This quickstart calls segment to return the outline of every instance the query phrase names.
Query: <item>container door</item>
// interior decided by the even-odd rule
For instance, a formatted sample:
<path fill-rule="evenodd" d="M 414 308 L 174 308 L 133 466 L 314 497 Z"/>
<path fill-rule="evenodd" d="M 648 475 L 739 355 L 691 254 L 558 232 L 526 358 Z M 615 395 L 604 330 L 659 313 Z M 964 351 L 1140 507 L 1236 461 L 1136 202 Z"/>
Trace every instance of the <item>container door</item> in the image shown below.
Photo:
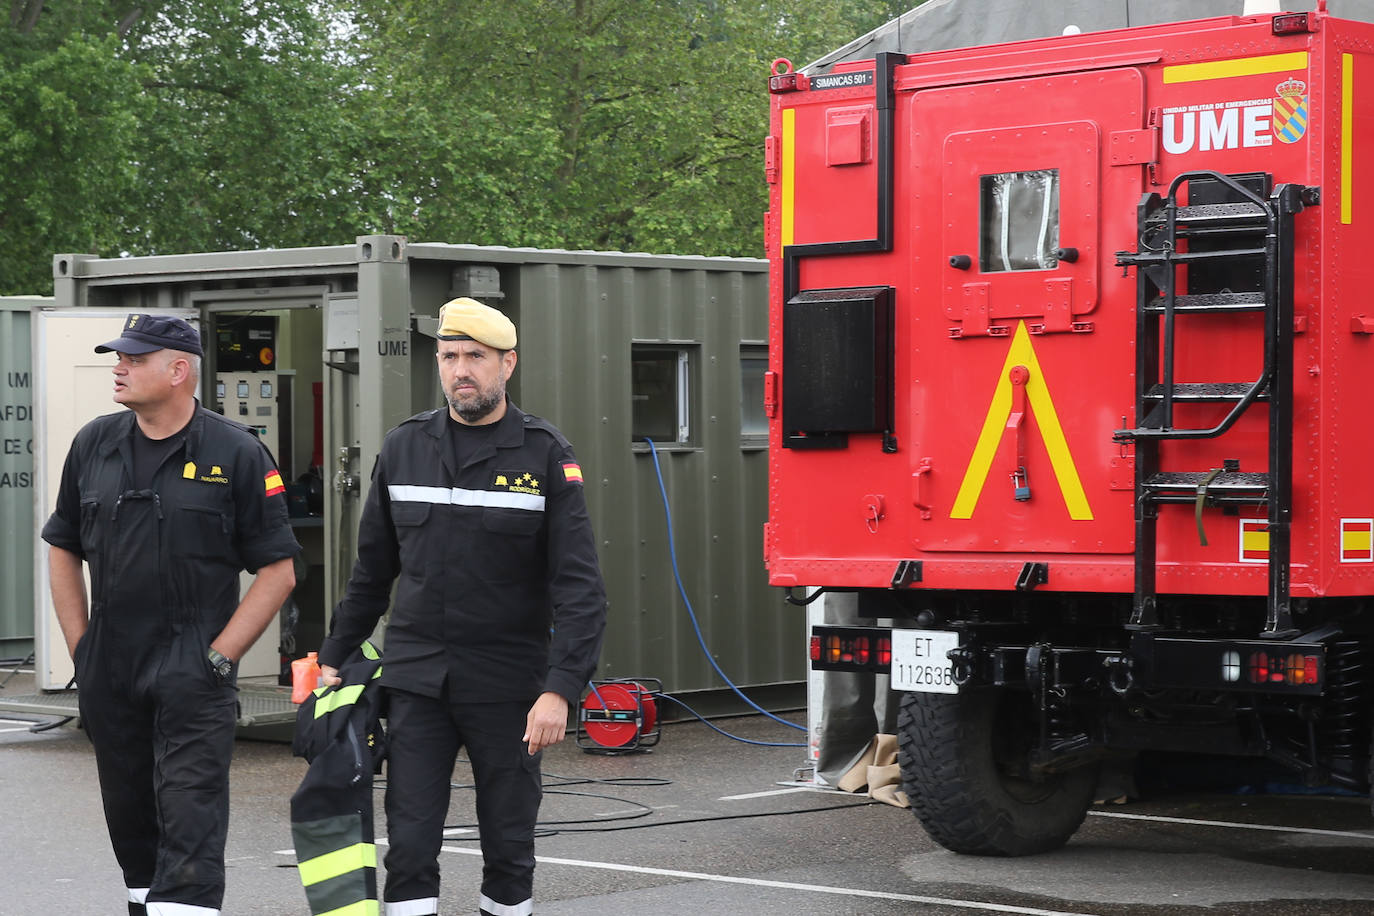
<path fill-rule="evenodd" d="M 1144 129 L 1144 89 L 1139 71 L 1130 69 L 953 87 L 915 93 L 911 114 L 919 247 L 913 254 L 917 312 L 913 332 L 915 377 L 913 420 L 929 515 L 914 526 L 916 544 L 926 550 L 1098 553 L 1130 552 L 1133 532 L 1129 464 L 1111 436 L 1133 406 L 1134 283 L 1113 267 L 1115 250 L 1131 247 L 1147 157 L 1118 154 L 1117 146 L 1149 147 L 1152 135 Z"/>
<path fill-rule="evenodd" d="M 326 296 L 324 333 L 326 358 L 323 385 L 323 469 L 326 525 L 323 534 L 325 578 L 325 617 L 331 616 L 335 605 L 343 596 L 356 557 L 357 535 L 365 489 L 369 482 L 373 463 L 363 458 L 360 427 L 363 394 L 360 382 L 360 356 L 359 299 L 357 293 L 337 293 Z"/>
<path fill-rule="evenodd" d="M 74 309 L 45 309 L 35 312 L 33 324 L 33 368 L 35 531 L 42 527 L 55 504 L 63 465 L 75 433 L 87 422 L 99 416 L 123 409 L 112 402 L 112 353 L 96 354 L 93 347 L 120 336 L 128 310 Z M 53 610 L 49 583 L 46 545 L 37 539 L 34 554 L 35 663 L 36 685 L 41 690 L 62 690 L 73 676 L 73 666 Z M 161 309 L 147 313 L 180 317 L 198 327 L 199 312 L 187 309 Z"/>

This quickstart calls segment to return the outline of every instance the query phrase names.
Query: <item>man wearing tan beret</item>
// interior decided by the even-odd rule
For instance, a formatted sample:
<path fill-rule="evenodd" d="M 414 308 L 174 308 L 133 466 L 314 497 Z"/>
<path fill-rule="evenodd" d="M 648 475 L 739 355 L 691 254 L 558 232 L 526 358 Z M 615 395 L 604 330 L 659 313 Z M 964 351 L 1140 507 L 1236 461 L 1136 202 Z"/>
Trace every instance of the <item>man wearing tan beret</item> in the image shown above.
<path fill-rule="evenodd" d="M 564 739 L 570 705 L 577 704 L 598 660 L 604 627 L 606 599 L 584 496 L 581 470 L 569 442 L 551 423 L 522 411 L 506 397 L 506 385 L 516 366 L 516 327 L 502 312 L 466 297 L 441 307 L 437 349 L 439 378 L 448 406 L 415 415 L 388 433 L 378 458 L 360 525 L 358 559 L 319 655 L 325 683 L 338 683 L 337 668 L 369 634 L 388 607 L 393 581 L 400 579 L 386 635 L 382 685 L 388 693 L 386 916 L 429 916 L 438 912 L 440 846 L 456 754 L 463 747 L 472 765 L 484 866 L 479 907 L 487 916 L 524 916 L 533 912 L 534 831 L 541 795 L 540 750 Z"/>

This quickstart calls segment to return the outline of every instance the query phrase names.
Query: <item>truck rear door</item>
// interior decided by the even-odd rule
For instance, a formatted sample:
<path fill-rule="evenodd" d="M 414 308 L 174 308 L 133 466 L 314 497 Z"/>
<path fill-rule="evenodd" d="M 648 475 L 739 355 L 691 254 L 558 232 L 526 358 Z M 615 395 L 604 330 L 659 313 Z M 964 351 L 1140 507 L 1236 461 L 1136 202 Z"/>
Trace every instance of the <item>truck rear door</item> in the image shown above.
<path fill-rule="evenodd" d="M 1120 68 L 932 88 L 915 92 L 908 107 L 913 227 L 897 236 L 909 240 L 915 305 L 910 324 L 912 457 L 928 510 L 913 522 L 913 541 L 921 550 L 1087 553 L 1129 553 L 1133 546 L 1130 458 L 1111 434 L 1133 410 L 1134 283 L 1114 267 L 1114 253 L 1134 241 L 1135 212 L 1155 140 L 1146 126 L 1144 81 L 1138 69 Z"/>

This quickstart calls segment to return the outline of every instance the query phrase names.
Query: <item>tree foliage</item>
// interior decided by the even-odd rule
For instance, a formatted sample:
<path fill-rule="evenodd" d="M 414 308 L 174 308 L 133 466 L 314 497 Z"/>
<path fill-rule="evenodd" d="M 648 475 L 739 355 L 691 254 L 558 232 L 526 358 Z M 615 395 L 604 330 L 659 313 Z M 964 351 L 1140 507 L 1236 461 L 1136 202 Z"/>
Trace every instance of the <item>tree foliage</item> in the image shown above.
<path fill-rule="evenodd" d="M 350 0 L 10 0 L 9 28 L 0 30 L 0 234 L 11 256 L 0 262 L 0 293 L 41 292 L 51 287 L 51 254 L 89 251 L 103 256 L 345 243 L 361 233 L 400 233 L 416 239 L 505 245 L 755 256 L 762 252 L 762 142 L 767 130 L 766 76 L 774 57 L 807 62 L 915 4 L 885 0 L 539 0 L 394 0 L 386 5 Z"/>

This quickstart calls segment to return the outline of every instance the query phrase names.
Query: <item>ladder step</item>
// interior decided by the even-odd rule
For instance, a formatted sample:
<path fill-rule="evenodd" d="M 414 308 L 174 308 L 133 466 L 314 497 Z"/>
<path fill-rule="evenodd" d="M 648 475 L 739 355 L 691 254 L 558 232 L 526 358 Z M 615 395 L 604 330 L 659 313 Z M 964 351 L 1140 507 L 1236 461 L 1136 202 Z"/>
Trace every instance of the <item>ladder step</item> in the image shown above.
<path fill-rule="evenodd" d="M 1249 257 L 1264 257 L 1267 253 L 1264 247 L 1246 247 L 1211 250 L 1196 252 L 1182 252 L 1169 250 L 1132 252 L 1117 252 L 1116 266 L 1127 266 L 1204 261 L 1223 261 Z"/>
<path fill-rule="evenodd" d="M 1207 485 L 1208 502 L 1214 504 L 1239 504 L 1254 505 L 1267 503 L 1270 484 L 1269 474 L 1233 471 L 1218 474 Z M 1211 472 L 1160 472 L 1142 481 L 1141 486 L 1147 497 L 1157 503 L 1192 503 L 1196 501 L 1198 487 Z"/>
<path fill-rule="evenodd" d="M 1179 295 L 1175 297 L 1174 313 L 1214 313 L 1263 311 L 1266 307 L 1264 292 L 1236 292 L 1189 295 Z M 1163 297 L 1159 297 L 1147 304 L 1146 311 L 1152 313 L 1161 313 L 1165 311 Z"/>
<path fill-rule="evenodd" d="M 1250 389 L 1253 383 L 1174 383 L 1173 388 L 1173 398 L 1175 402 L 1220 402 L 1239 401 Z M 1147 401 L 1162 401 L 1164 389 L 1163 384 L 1156 384 L 1143 396 Z M 1266 390 L 1257 395 L 1256 400 L 1268 400 L 1268 394 Z"/>
<path fill-rule="evenodd" d="M 1268 227 L 1268 212 L 1253 203 L 1245 202 L 1223 203 L 1179 206 L 1176 211 L 1175 222 L 1181 236 L 1187 234 L 1188 230 L 1212 230 L 1221 228 L 1263 231 Z M 1167 225 L 1167 207 L 1162 207 L 1145 217 L 1145 225 L 1151 227 Z"/>

